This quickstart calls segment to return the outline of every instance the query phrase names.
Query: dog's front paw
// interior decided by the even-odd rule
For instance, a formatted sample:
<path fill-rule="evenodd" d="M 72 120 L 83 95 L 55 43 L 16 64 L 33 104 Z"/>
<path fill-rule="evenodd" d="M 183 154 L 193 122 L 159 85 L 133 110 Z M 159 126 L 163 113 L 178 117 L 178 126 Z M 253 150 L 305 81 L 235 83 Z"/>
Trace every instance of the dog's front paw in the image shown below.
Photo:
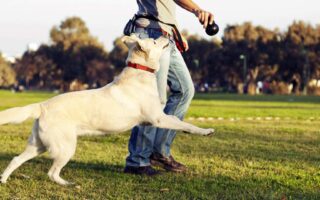
<path fill-rule="evenodd" d="M 8 181 L 5 179 L 4 179 L 1 175 L 0 177 L 1 177 L 0 181 L 3 185 L 4 184 Z"/>
<path fill-rule="evenodd" d="M 212 135 L 214 133 L 214 129 L 212 128 L 208 128 L 210 129 L 205 129 L 203 135 L 206 136 Z"/>

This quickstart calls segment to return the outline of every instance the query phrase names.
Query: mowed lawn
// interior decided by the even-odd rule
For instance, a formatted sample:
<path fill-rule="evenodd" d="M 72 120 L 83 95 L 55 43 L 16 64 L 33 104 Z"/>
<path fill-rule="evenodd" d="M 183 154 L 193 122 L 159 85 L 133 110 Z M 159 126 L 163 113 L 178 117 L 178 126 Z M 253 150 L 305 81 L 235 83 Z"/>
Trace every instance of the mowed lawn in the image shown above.
<path fill-rule="evenodd" d="M 129 137 L 129 132 L 117 135 L 111 135 L 100 137 L 79 137 L 76 154 L 63 170 L 61 174 L 64 178 L 77 184 L 67 187 L 60 186 L 49 180 L 47 174 L 52 162 L 47 153 L 26 163 L 13 173 L 6 185 L 0 185 L 0 199 L 220 199 L 320 199 L 320 97 L 272 96 L 260 96 L 252 97 L 246 96 L 213 94 L 211 95 L 197 95 L 186 117 L 187 121 L 203 127 L 214 127 L 216 131 L 215 136 L 203 137 L 178 133 L 172 149 L 172 153 L 176 159 L 187 165 L 190 170 L 185 174 L 164 173 L 154 178 L 129 175 L 122 173 L 127 155 L 127 144 Z M 19 125 L 8 125 L 0 126 L 0 170 L 3 171 L 12 158 L 23 151 L 31 130 L 32 120 Z M 15 94 L 5 91 L 0 91 L 0 110 L 15 106 L 19 106 L 44 100 L 55 95 L 50 93 L 21 93 Z"/>

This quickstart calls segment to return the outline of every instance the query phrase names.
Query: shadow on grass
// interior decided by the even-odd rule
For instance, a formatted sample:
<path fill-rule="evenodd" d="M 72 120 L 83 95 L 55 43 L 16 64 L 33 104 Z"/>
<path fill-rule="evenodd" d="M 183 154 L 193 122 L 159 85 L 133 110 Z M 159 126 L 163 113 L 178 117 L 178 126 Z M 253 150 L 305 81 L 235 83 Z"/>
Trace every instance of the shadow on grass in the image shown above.
<path fill-rule="evenodd" d="M 122 173 L 123 171 L 124 166 L 116 165 L 109 165 L 105 163 L 87 163 L 71 160 L 70 160 L 65 167 L 66 168 L 71 167 L 69 168 L 82 169 L 98 171 L 104 171 L 117 172 Z M 44 164 L 51 166 L 52 162 L 53 162 L 52 159 L 47 158 L 43 156 L 39 156 L 31 160 L 26 162 L 27 163 L 42 164 L 46 163 Z M 0 162 L 9 164 L 9 163 L 14 157 L 20 155 L 18 154 L 6 154 L 0 153 Z"/>
<path fill-rule="evenodd" d="M 150 178 L 150 177 L 128 175 L 122 172 L 124 166 L 105 163 L 87 163 L 76 161 L 70 161 L 63 170 L 62 175 L 64 177 L 75 179 L 81 185 L 82 191 L 73 188 L 66 190 L 46 179 L 42 179 L 46 175 L 42 171 L 44 166 L 49 168 L 52 162 L 49 158 L 40 157 L 28 162 L 25 167 L 20 167 L 24 174 L 33 175 L 33 178 L 28 182 L 33 181 L 31 187 L 26 183 L 26 187 L 19 185 L 8 189 L 16 191 L 17 187 L 24 187 L 19 189 L 19 191 L 26 190 L 29 196 L 34 189 L 37 192 L 35 197 L 53 196 L 57 197 L 66 193 L 76 198 L 103 199 L 107 195 L 108 197 L 124 199 L 126 198 L 141 199 L 279 199 L 283 197 L 290 197 L 296 199 L 316 199 L 320 197 L 318 192 L 319 186 L 313 191 L 305 191 L 297 185 L 288 184 L 287 180 L 281 180 L 272 177 L 262 178 L 251 176 L 247 176 L 244 178 L 238 179 L 222 174 L 213 174 L 209 176 L 190 174 L 182 174 L 164 173 L 160 176 Z M 6 165 L 16 155 L 0 153 L 0 158 L 1 166 Z M 7 185 L 14 184 L 25 181 L 24 177 L 14 175 Z M 18 171 L 13 174 L 19 174 L 19 169 Z M 54 189 L 54 193 L 49 192 Z"/>

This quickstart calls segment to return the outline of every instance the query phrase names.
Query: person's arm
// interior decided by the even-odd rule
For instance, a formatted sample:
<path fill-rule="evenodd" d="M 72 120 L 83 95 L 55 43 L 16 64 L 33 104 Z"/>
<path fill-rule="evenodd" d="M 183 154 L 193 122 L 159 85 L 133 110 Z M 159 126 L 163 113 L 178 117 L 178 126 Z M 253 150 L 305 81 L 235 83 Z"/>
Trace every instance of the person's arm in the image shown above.
<path fill-rule="evenodd" d="M 176 4 L 190 12 L 191 12 L 197 16 L 201 24 L 203 24 L 203 25 L 205 29 L 208 25 L 209 24 L 213 24 L 214 20 L 214 18 L 213 14 L 200 8 L 198 5 L 191 0 L 173 0 L 177 3 Z"/>

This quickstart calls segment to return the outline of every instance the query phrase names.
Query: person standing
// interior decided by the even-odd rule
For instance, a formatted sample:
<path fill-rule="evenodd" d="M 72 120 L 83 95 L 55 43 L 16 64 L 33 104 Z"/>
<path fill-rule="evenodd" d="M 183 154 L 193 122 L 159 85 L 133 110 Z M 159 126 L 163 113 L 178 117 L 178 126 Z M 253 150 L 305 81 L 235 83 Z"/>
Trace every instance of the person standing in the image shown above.
<path fill-rule="evenodd" d="M 157 82 L 160 100 L 164 108 L 164 112 L 170 115 L 174 115 L 181 119 L 183 118 L 189 106 L 194 95 L 194 86 L 188 69 L 180 51 L 185 51 L 189 48 L 186 39 L 180 37 L 180 44 L 183 43 L 183 49 L 179 43 L 173 38 L 177 38 L 177 31 L 172 25 L 178 26 L 177 24 L 175 12 L 177 5 L 194 14 L 205 28 L 214 22 L 213 14 L 200 8 L 198 5 L 191 0 L 137 0 L 138 7 L 137 18 L 133 23 L 134 26 L 133 33 L 142 39 L 149 38 L 157 39 L 162 36 L 168 37 L 170 41 L 169 46 L 162 55 L 160 61 L 160 69 L 157 73 Z M 176 134 L 175 130 L 162 129 L 151 126 L 146 126 L 140 125 L 133 128 L 129 142 L 129 154 L 126 160 L 126 166 L 124 170 L 125 173 L 136 174 L 155 175 L 159 173 L 151 165 L 156 165 L 161 167 L 168 171 L 180 173 L 187 170 L 186 166 L 176 161 L 171 154 L 170 150 Z M 171 93 L 167 100 L 167 85 L 169 86 Z"/>

